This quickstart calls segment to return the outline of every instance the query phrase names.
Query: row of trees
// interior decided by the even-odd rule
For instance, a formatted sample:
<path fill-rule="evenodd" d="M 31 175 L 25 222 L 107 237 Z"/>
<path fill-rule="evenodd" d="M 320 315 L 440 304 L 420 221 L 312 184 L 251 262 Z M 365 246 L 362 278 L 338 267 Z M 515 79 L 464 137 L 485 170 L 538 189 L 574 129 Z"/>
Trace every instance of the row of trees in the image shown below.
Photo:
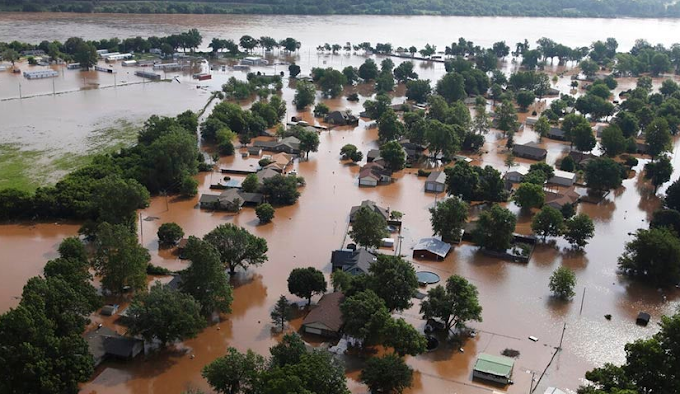
<path fill-rule="evenodd" d="M 215 54 L 225 50 L 232 55 L 237 55 L 239 52 L 239 46 L 247 52 L 251 52 L 259 47 L 266 51 L 271 51 L 276 48 L 282 48 L 287 52 L 294 52 L 300 49 L 302 43 L 290 37 L 278 41 L 270 36 L 263 36 L 258 39 L 249 35 L 243 35 L 238 41 L 238 43 L 231 39 L 227 39 L 213 38 L 208 46 Z"/>

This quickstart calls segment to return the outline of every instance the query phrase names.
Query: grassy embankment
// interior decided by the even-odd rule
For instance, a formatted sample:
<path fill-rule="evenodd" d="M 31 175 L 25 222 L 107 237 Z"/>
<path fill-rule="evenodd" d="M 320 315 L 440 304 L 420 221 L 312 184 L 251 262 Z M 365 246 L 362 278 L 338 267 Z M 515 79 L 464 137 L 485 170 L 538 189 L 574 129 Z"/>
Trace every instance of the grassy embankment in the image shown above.
<path fill-rule="evenodd" d="M 85 141 L 85 148 L 79 153 L 55 149 L 50 151 L 35 150 L 13 143 L 0 143 L 0 189 L 11 188 L 28 191 L 32 191 L 41 186 L 52 185 L 69 172 L 88 164 L 96 154 L 115 152 L 124 147 L 133 145 L 136 141 L 138 129 L 136 125 L 121 119 L 113 126 L 92 131 Z"/>

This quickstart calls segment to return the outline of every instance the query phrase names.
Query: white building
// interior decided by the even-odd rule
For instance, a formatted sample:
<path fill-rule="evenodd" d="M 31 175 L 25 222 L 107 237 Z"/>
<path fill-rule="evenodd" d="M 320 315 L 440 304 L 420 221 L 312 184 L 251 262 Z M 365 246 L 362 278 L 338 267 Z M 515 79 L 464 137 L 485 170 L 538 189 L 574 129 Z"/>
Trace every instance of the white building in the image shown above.
<path fill-rule="evenodd" d="M 550 183 L 568 187 L 572 186 L 576 182 L 577 174 L 570 172 L 554 169 L 554 176 L 547 181 Z"/>
<path fill-rule="evenodd" d="M 521 183 L 523 179 L 529 172 L 529 168 L 524 166 L 515 166 L 517 167 L 512 167 L 508 170 L 504 176 L 505 180 L 515 183 Z"/>
<path fill-rule="evenodd" d="M 241 66 L 242 65 L 255 66 L 266 66 L 270 63 L 268 61 L 259 57 L 253 57 L 246 57 L 240 61 Z"/>

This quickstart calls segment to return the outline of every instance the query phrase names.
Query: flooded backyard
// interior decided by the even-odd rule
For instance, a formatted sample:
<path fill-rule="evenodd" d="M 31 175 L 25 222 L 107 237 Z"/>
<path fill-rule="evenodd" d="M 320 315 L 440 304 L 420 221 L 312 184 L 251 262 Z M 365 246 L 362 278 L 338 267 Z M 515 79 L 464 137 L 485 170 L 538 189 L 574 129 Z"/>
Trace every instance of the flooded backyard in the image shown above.
<path fill-rule="evenodd" d="M 587 370 L 606 362 L 623 363 L 625 343 L 655 333 L 660 316 L 674 312 L 680 301 L 678 290 L 663 292 L 629 281 L 617 274 L 617 260 L 635 229 L 647 227 L 652 213 L 662 203 L 639 173 L 647 160 L 640 160 L 636 175 L 598 204 L 580 203 L 578 211 L 588 214 L 596 224 L 595 236 L 582 252 L 574 252 L 563 239 L 539 245 L 528 264 L 506 262 L 480 254 L 475 246 L 464 243 L 455 247 L 444 261 L 414 260 L 416 271 L 432 271 L 444 279 L 453 274 L 462 275 L 478 288 L 484 321 L 472 324 L 478 335 L 461 346 L 444 344 L 434 351 L 406 360 L 415 370 L 414 385 L 407 393 L 490 393 L 494 390 L 526 394 L 532 380 L 546 371 L 536 392 L 541 393 L 549 386 L 575 391 Z M 276 209 L 274 222 L 261 226 L 251 207 L 235 215 L 198 209 L 197 199 L 155 197 L 149 208 L 140 212 L 140 242 L 151 251 L 152 263 L 176 271 L 188 265 L 169 250 L 159 250 L 156 231 L 162 223 L 177 222 L 188 235 L 202 236 L 220 224 L 234 223 L 267 240 L 269 251 L 266 264 L 235 275 L 233 312 L 194 339 L 133 361 L 106 363 L 92 381 L 82 386 L 82 393 L 179 393 L 191 387 L 210 390 L 200 373 L 202 367 L 223 354 L 228 346 L 266 354 L 281 336 L 273 334 L 269 314 L 280 294 L 301 302 L 288 292 L 286 279 L 292 268 L 314 266 L 330 276 L 330 252 L 344 246 L 350 208 L 366 199 L 404 213 L 401 250 L 408 260 L 418 239 L 431 236 L 429 208 L 445 196 L 424 193 L 424 180 L 411 168 L 398 173 L 395 183 L 373 188 L 358 188 L 359 165 L 340 161 L 341 146 L 354 143 L 362 152 L 378 148 L 376 128 L 362 118 L 357 127 L 339 127 L 321 133 L 319 150 L 310 154 L 309 160 L 295 161 L 294 168 L 307 182 L 296 205 Z M 422 45 L 430 41 L 443 47 L 461 35 L 485 46 L 503 39 L 509 43 L 546 36 L 570 46 L 587 45 L 594 40 L 615 36 L 626 51 L 636 37 L 669 44 L 680 22 L 649 20 L 586 20 L 594 29 L 583 29 L 578 20 L 531 19 L 531 25 L 521 18 L 372 17 L 377 23 L 366 26 L 369 17 L 189 16 L 48 15 L 34 14 L 0 14 L 0 41 L 21 40 L 64 39 L 76 32 L 86 38 L 162 35 L 197 27 L 203 33 L 205 46 L 212 37 L 237 38 L 243 34 L 295 37 L 303 42 L 303 50 L 294 59 L 305 75 L 314 67 L 360 66 L 366 57 L 354 55 L 317 55 L 313 48 L 325 42 L 389 41 L 396 45 Z M 115 80 L 111 74 L 65 70 L 54 80 L 31 81 L 9 73 L 0 73 L 0 144 L 14 144 L 25 152 L 37 152 L 37 162 L 27 175 L 37 184 L 57 180 L 61 173 L 49 164 L 134 140 L 134 135 L 113 138 L 110 134 L 123 123 L 133 129 L 152 114 L 174 115 L 187 109 L 198 111 L 207 103 L 211 91 L 216 90 L 232 75 L 244 80 L 245 72 L 215 71 L 210 82 L 194 82 L 189 74 L 171 74 L 172 82 L 144 83 L 121 66 Z M 56 247 L 64 237 L 78 234 L 76 222 L 0 225 L 0 313 L 17 305 L 23 284 L 32 276 L 40 275 L 46 260 L 56 257 Z M 478 353 L 498 354 L 507 348 L 521 352 L 514 369 L 514 384 L 501 389 L 472 380 L 471 370 Z M 577 277 L 576 297 L 570 302 L 557 302 L 549 295 L 548 278 L 560 265 L 573 269 Z M 471 156 L 475 164 L 490 165 L 504 172 L 505 141 L 492 129 L 481 155 Z M 344 97 L 325 101 L 332 109 L 349 109 L 358 114 L 373 89 L 357 86 L 360 102 L 349 102 Z M 443 63 L 415 62 L 420 79 L 438 80 L 445 73 Z M 311 112 L 299 113 L 292 104 L 295 88 L 284 78 L 283 98 L 287 103 L 287 118 L 297 115 L 312 123 Z M 543 138 L 550 165 L 569 152 L 569 144 Z M 358 381 L 357 359 L 347 359 L 349 383 L 354 394 L 368 391 Z M 243 158 L 238 154 L 220 160 L 219 166 L 256 167 L 259 157 Z M 199 174 L 199 196 L 224 175 L 216 172 Z M 507 206 L 518 215 L 518 232 L 530 233 L 530 216 L 511 203 Z M 400 315 L 422 330 L 417 299 L 414 306 Z M 529 127 L 515 136 L 516 144 L 539 140 Z M 639 311 L 650 312 L 653 321 L 645 328 L 634 324 Z M 670 181 L 678 179 L 680 143 L 675 143 L 672 161 L 676 171 Z M 93 324 L 101 323 L 124 331 L 109 318 L 93 315 Z M 568 74 L 553 85 L 565 93 L 570 91 Z M 270 73 L 287 72 L 286 65 L 252 69 Z M 10 34 L 10 26 L 22 22 L 22 38 Z M 621 80 L 616 92 L 629 88 L 635 80 Z M 404 101 L 403 87 L 393 97 L 394 104 Z M 562 350 L 547 367 L 562 336 Z M 295 330 L 301 325 L 302 313 L 290 324 Z M 517 66 L 508 62 L 503 67 L 508 71 Z M 19 83 L 22 95 L 37 97 L 19 99 Z M 305 337 L 316 346 L 319 339 Z"/>

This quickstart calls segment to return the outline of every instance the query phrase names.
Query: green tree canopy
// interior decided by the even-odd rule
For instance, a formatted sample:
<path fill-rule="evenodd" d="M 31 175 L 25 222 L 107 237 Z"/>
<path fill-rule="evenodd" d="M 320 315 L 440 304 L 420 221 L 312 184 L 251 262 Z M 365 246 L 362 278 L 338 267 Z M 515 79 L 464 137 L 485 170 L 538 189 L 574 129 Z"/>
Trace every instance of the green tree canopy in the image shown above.
<path fill-rule="evenodd" d="M 365 367 L 361 372 L 360 379 L 368 386 L 371 393 L 377 393 L 396 394 L 401 393 L 412 385 L 413 379 L 413 370 L 399 357 L 393 354 L 390 354 L 379 357 L 373 357 L 368 360 Z"/>
<path fill-rule="evenodd" d="M 217 227 L 204 236 L 204 240 L 213 245 L 219 254 L 222 262 L 229 270 L 233 276 L 237 267 L 241 267 L 246 270 L 249 266 L 257 266 L 263 264 L 267 259 L 266 255 L 268 248 L 266 240 L 253 235 L 244 228 L 228 223 Z"/>
<path fill-rule="evenodd" d="M 202 314 L 208 316 L 214 312 L 231 313 L 231 303 L 233 299 L 231 286 L 218 252 L 212 244 L 195 237 L 190 236 L 183 255 L 192 262 L 189 267 L 181 272 L 181 282 L 180 289 L 194 298 L 200 305 Z"/>
<path fill-rule="evenodd" d="M 426 298 L 422 302 L 420 312 L 425 320 L 431 318 L 442 320 L 448 333 L 453 327 L 460 328 L 464 327 L 466 322 L 472 320 L 481 322 L 482 318 L 481 314 L 482 308 L 479 303 L 477 290 L 475 286 L 462 277 L 457 275 L 453 275 L 447 279 L 445 287 L 440 285 L 429 290 Z"/>
<path fill-rule="evenodd" d="M 108 223 L 103 223 L 98 227 L 95 243 L 95 252 L 93 265 L 98 276 L 102 277 L 102 286 L 107 290 L 116 294 L 120 294 L 129 288 L 134 291 L 146 289 L 146 270 L 150 257 L 148 251 L 139 244 L 136 235 L 123 225 L 112 225 Z"/>
<path fill-rule="evenodd" d="M 576 284 L 576 277 L 573 271 L 566 267 L 560 267 L 554 271 L 549 280 L 549 287 L 551 291 L 556 297 L 564 299 L 571 299 L 575 294 L 573 290 Z"/>
<path fill-rule="evenodd" d="M 406 159 L 406 154 L 402 146 L 397 141 L 391 140 L 393 141 L 388 142 L 381 146 L 380 151 L 380 157 L 385 161 L 386 167 L 393 171 L 398 171 L 403 169 L 405 165 Z"/>
<path fill-rule="evenodd" d="M 324 293 L 327 289 L 327 284 L 322 272 L 315 268 L 311 267 L 305 268 L 296 268 L 291 271 L 288 278 L 288 289 L 290 293 L 295 295 L 308 301 L 308 305 L 311 304 L 312 295 Z"/>
<path fill-rule="evenodd" d="M 174 245 L 184 236 L 184 232 L 180 226 L 173 222 L 168 223 L 164 223 L 158 228 L 157 235 L 160 243 L 164 245 Z"/>
<path fill-rule="evenodd" d="M 489 210 L 483 211 L 479 216 L 477 227 L 472 234 L 476 244 L 482 247 L 498 251 L 504 251 L 510 247 L 512 239 L 512 235 L 515 229 L 516 221 L 516 216 L 506 209 L 496 204 Z"/>
<path fill-rule="evenodd" d="M 677 283 L 680 278 L 680 241 L 668 228 L 654 228 L 647 230 L 641 229 L 636 232 L 634 239 L 626 244 L 625 251 L 619 259 L 619 267 L 626 273 L 641 278 L 659 286 L 665 286 Z"/>
<path fill-rule="evenodd" d="M 391 256 L 378 254 L 377 260 L 370 265 L 369 270 L 370 279 L 368 280 L 369 286 L 384 302 L 389 311 L 407 309 L 412 305 L 411 301 L 418 287 L 418 283 L 415 271 L 412 264 L 398 256 Z"/>
<path fill-rule="evenodd" d="M 592 219 L 585 214 L 579 214 L 572 217 L 565 222 L 564 237 L 571 245 L 580 249 L 587 245 L 590 239 L 594 236 L 595 228 Z"/>
<path fill-rule="evenodd" d="M 538 213 L 533 217 L 531 225 L 532 231 L 536 234 L 543 237 L 544 241 L 549 236 L 555 237 L 561 235 L 563 228 L 563 214 L 558 210 L 549 206 L 544 206 L 539 213 Z"/>
<path fill-rule="evenodd" d="M 439 235 L 444 240 L 454 241 L 460 238 L 460 232 L 466 222 L 468 214 L 468 206 L 464 201 L 457 197 L 452 197 L 445 200 L 438 202 L 435 207 L 429 209 L 431 216 L 430 220 L 434 235 Z"/>
<path fill-rule="evenodd" d="M 383 216 L 382 216 L 368 207 L 361 207 L 356 213 L 353 221 L 352 222 L 352 229 L 348 232 L 353 241 L 362 246 L 376 248 L 380 246 L 382 239 L 388 236 L 389 234 L 386 229 L 387 223 Z"/>
<path fill-rule="evenodd" d="M 541 207 L 545 201 L 545 194 L 543 190 L 543 186 L 532 183 L 522 183 L 515 192 L 513 199 L 518 206 L 525 209 Z"/>
<path fill-rule="evenodd" d="M 389 312 L 383 300 L 371 290 L 366 290 L 347 297 L 341 305 L 341 309 L 345 323 L 344 332 L 353 337 L 364 341 L 364 345 L 369 345 L 376 344 L 381 342 L 385 326 L 390 318 Z"/>
<path fill-rule="evenodd" d="M 130 318 L 130 334 L 135 335 L 140 335 L 148 341 L 156 339 L 164 346 L 170 342 L 196 337 L 199 332 L 205 327 L 205 319 L 200 315 L 201 307 L 197 301 L 191 296 L 182 292 L 178 292 L 165 285 L 156 282 L 151 288 L 149 293 L 140 294 L 135 297 L 128 309 L 128 314 Z"/>
<path fill-rule="evenodd" d="M 214 390 L 222 394 L 234 394 L 254 392 L 258 385 L 258 379 L 260 374 L 265 370 L 266 364 L 264 357 L 258 355 L 249 349 L 246 354 L 241 353 L 233 347 L 229 347 L 225 356 L 219 357 L 207 365 L 202 370 L 202 375 Z"/>

